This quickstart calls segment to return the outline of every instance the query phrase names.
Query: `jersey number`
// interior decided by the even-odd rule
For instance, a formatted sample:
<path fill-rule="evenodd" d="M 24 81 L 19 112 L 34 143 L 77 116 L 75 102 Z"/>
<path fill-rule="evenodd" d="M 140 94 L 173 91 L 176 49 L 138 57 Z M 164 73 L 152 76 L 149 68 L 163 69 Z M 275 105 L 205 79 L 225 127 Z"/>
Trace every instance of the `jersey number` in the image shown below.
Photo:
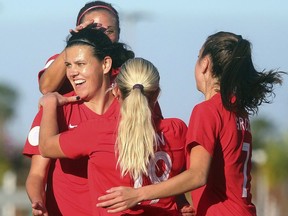
<path fill-rule="evenodd" d="M 170 171 L 171 173 L 172 163 L 171 158 L 169 154 L 163 151 L 159 151 L 155 153 L 155 158 L 150 160 L 148 169 L 148 173 L 151 184 L 156 184 L 163 181 L 167 180 L 169 177 Z M 143 186 L 143 181 L 142 176 L 134 181 L 134 188 L 138 188 Z M 160 176 L 158 176 L 157 173 L 158 169 L 157 162 L 161 162 L 159 161 L 163 162 L 164 166 L 162 166 L 161 173 L 164 173 Z M 151 200 L 150 204 L 155 203 L 156 203 L 160 200 L 158 199 L 154 199 L 156 200 Z"/>
<path fill-rule="evenodd" d="M 247 174 L 248 176 L 247 172 L 248 164 L 250 153 L 250 144 L 248 143 L 243 143 L 242 151 L 245 152 L 246 152 L 246 156 L 244 164 L 243 173 L 243 180 L 242 193 L 242 197 L 247 197 Z"/>

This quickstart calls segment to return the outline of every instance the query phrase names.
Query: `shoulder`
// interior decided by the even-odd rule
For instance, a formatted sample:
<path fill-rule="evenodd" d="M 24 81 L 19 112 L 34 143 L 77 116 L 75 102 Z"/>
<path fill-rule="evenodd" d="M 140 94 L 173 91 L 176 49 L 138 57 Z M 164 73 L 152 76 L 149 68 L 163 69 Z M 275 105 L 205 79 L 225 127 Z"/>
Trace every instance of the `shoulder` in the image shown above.
<path fill-rule="evenodd" d="M 44 69 L 42 70 L 44 70 L 49 67 L 52 63 L 59 55 L 60 54 L 54 54 L 53 56 L 49 57 L 45 64 Z"/>
<path fill-rule="evenodd" d="M 55 54 L 49 58 L 48 59 L 46 62 L 46 64 L 50 61 L 54 61 L 59 55 L 60 54 Z"/>
<path fill-rule="evenodd" d="M 169 132 L 167 131 L 174 133 L 172 134 L 176 134 L 180 133 L 181 134 L 186 133 L 187 129 L 187 127 L 186 123 L 182 120 L 178 118 L 166 118 L 159 120 L 159 125 L 158 129 L 164 132 Z"/>
<path fill-rule="evenodd" d="M 213 117 L 217 116 L 221 115 L 221 114 L 224 110 L 222 109 L 224 109 L 221 98 L 221 96 L 218 92 L 218 94 L 214 95 L 211 99 L 204 101 L 196 105 L 193 109 L 192 114 L 195 115 L 199 116 L 200 118 L 204 117 L 215 116 Z"/>
<path fill-rule="evenodd" d="M 186 140 L 187 126 L 183 120 L 176 118 L 164 118 L 166 119 L 161 119 L 158 125 L 157 130 L 157 137 L 160 144 L 161 142 L 160 148 L 167 149 L 164 151 L 167 151 L 184 150 L 185 140 Z"/>
<path fill-rule="evenodd" d="M 40 78 L 45 71 L 52 63 L 59 55 L 60 54 L 56 54 L 52 56 L 48 58 L 48 59 L 45 63 L 45 65 L 43 69 L 38 72 L 38 78 Z"/>

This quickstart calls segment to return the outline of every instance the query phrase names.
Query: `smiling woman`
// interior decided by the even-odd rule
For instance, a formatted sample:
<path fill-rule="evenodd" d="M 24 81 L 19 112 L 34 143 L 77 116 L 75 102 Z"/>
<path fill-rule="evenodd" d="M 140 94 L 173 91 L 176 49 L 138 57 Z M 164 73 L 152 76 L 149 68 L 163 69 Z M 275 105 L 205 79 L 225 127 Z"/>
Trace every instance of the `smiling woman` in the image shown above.
<path fill-rule="evenodd" d="M 106 93 L 103 89 L 107 90 L 110 86 L 110 74 L 111 68 L 116 69 L 120 67 L 123 62 L 127 57 L 124 55 L 124 59 L 120 59 L 117 61 L 114 56 L 122 56 L 121 52 L 123 52 L 124 48 L 123 44 L 117 43 L 113 44 L 108 37 L 101 37 L 97 35 L 103 35 L 104 28 L 92 34 L 90 32 L 94 30 L 89 29 L 84 29 L 78 33 L 73 33 L 71 37 L 68 40 L 65 52 L 65 60 L 67 77 L 77 95 L 85 102 L 88 107 L 90 107 L 90 103 L 94 103 L 100 97 L 102 97 L 101 92 Z M 96 36 L 97 40 L 95 40 L 90 35 Z M 128 57 L 132 57 L 132 55 Z"/>
<path fill-rule="evenodd" d="M 106 93 L 110 86 L 111 82 L 110 77 L 111 70 L 117 68 L 128 59 L 134 57 L 134 53 L 125 48 L 125 44 L 119 43 L 112 43 L 106 34 L 102 30 L 92 29 L 93 26 L 72 34 L 68 39 L 65 51 L 65 59 L 68 79 L 73 87 L 74 91 L 64 96 L 73 96 L 72 102 L 60 108 L 57 117 L 59 125 L 59 131 L 73 130 L 83 121 L 114 116 L 118 104 L 111 92 Z M 87 173 L 87 157 L 83 157 L 75 160 L 65 159 L 50 160 L 41 156 L 38 149 L 39 139 L 39 127 L 41 122 L 43 109 L 40 109 L 33 122 L 28 137 L 33 133 L 34 139 L 27 139 L 23 153 L 32 157 L 32 161 L 30 171 L 27 180 L 28 193 L 31 199 L 32 204 L 32 208 L 43 211 L 45 204 L 41 201 L 46 199 L 46 205 L 49 215 L 57 216 L 60 215 L 92 215 L 91 202 L 88 188 Z M 46 177 L 47 174 L 47 183 L 46 198 L 42 192 L 40 196 L 36 193 L 43 190 L 38 180 Z M 65 98 L 62 102 L 68 101 Z"/>

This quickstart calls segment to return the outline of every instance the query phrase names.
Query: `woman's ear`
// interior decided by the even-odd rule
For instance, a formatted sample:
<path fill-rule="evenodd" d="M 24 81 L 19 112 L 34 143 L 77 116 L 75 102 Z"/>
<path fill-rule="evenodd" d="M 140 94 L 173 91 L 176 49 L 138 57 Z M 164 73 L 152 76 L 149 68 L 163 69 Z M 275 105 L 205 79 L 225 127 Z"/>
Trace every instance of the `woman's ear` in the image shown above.
<path fill-rule="evenodd" d="M 201 63 L 201 70 L 204 75 L 208 70 L 210 67 L 210 61 L 211 63 L 210 58 L 207 54 L 206 56 L 204 56 L 201 60 L 200 65 Z"/>
<path fill-rule="evenodd" d="M 103 66 L 102 64 L 103 72 L 105 74 L 109 73 L 112 67 L 112 60 L 110 56 L 106 56 L 103 60 Z"/>

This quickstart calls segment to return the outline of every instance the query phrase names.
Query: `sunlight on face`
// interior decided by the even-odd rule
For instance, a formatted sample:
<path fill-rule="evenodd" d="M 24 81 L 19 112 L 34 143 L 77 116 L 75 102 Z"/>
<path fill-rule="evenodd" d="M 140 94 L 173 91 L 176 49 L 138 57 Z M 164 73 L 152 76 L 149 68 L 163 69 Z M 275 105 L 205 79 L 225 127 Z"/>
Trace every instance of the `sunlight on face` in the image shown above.
<path fill-rule="evenodd" d="M 104 75 L 103 71 L 102 62 L 100 61 L 92 55 L 92 47 L 85 45 L 76 45 L 65 49 L 65 54 L 66 74 L 69 80 L 72 85 L 74 90 L 83 100 L 88 101 L 95 97 L 102 87 L 104 80 Z"/>
<path fill-rule="evenodd" d="M 197 90 L 201 92 L 202 90 L 201 86 L 202 84 L 202 80 L 201 65 L 201 58 L 202 50 L 199 51 L 199 52 L 195 66 L 194 72 L 196 84 Z"/>
<path fill-rule="evenodd" d="M 115 19 L 109 12 L 101 10 L 102 11 L 93 11 L 86 14 L 85 15 L 83 19 L 83 22 L 91 20 L 94 20 L 94 23 L 97 23 L 103 25 L 101 26 L 107 29 L 105 32 L 112 42 L 117 42 L 119 39 L 119 33 L 117 27 L 116 21 Z"/>

